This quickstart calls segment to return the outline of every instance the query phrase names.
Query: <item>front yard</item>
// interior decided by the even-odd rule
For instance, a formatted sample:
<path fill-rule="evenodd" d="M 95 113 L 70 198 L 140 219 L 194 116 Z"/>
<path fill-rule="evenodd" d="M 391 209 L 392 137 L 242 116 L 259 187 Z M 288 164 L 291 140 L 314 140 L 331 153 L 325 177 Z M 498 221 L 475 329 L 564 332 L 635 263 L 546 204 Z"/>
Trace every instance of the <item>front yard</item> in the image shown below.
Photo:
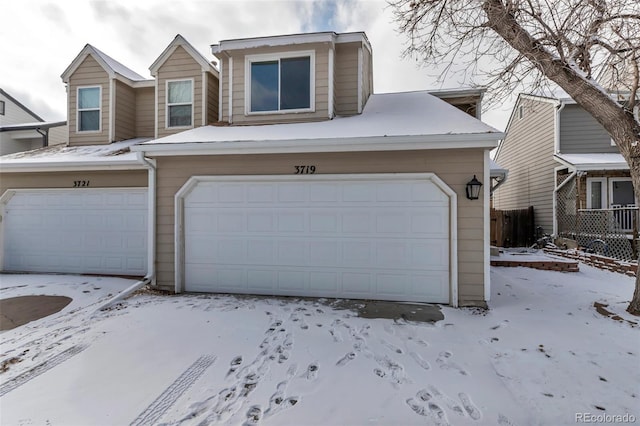
<path fill-rule="evenodd" d="M 30 275 L 1 275 L 0 298 L 44 294 L 72 297 L 73 301 L 58 313 L 0 334 L 0 418 L 2 425 L 41 424 L 57 425 L 148 424 L 247 424 L 333 425 L 392 424 L 485 425 L 567 424 L 619 415 L 640 419 L 640 321 L 623 311 L 633 291 L 633 278 L 581 265 L 579 273 L 565 273 L 519 268 L 492 267 L 492 299 L 489 310 L 441 308 L 445 318 L 433 324 L 395 319 L 368 319 L 357 316 L 356 311 L 337 308 L 331 301 L 242 297 L 219 295 L 162 295 L 144 290 L 108 311 L 95 313 L 97 305 L 134 282 L 113 278 Z"/>

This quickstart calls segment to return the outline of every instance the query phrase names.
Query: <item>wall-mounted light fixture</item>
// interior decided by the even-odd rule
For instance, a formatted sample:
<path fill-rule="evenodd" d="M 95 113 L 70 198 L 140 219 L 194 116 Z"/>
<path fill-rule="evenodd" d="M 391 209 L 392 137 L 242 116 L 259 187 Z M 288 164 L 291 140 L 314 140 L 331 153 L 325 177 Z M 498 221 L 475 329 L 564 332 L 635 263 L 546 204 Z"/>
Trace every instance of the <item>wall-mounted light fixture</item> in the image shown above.
<path fill-rule="evenodd" d="M 471 200 L 475 200 L 479 198 L 480 190 L 483 184 L 479 181 L 477 180 L 476 175 L 474 175 L 472 180 L 467 183 L 466 186 L 466 194 L 467 198 Z"/>

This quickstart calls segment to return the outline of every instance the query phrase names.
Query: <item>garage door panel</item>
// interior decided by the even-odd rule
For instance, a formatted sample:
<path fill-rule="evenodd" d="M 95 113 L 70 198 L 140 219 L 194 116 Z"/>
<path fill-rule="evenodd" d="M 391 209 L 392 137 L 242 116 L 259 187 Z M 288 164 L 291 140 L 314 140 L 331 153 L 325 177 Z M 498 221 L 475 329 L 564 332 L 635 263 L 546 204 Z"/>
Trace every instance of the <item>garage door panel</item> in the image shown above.
<path fill-rule="evenodd" d="M 411 300 L 445 303 L 449 301 L 449 198 L 429 180 L 401 180 L 391 183 L 384 181 L 319 180 L 252 182 L 244 178 L 234 182 L 199 182 L 184 199 L 185 259 L 185 290 L 200 291 L 366 298 L 390 300 Z"/>
<path fill-rule="evenodd" d="M 130 275 L 142 275 L 146 274 L 147 238 L 147 189 L 102 189 L 88 190 L 16 191 L 4 207 L 3 236 L 4 270 L 13 271 L 76 273 L 96 273 Z"/>

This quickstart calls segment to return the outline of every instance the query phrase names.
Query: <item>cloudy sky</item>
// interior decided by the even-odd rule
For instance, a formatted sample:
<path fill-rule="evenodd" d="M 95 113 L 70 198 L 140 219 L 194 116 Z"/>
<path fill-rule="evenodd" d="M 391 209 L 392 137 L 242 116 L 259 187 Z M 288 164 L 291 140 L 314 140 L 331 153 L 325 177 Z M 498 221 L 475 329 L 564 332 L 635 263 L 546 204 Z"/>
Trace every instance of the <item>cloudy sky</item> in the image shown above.
<path fill-rule="evenodd" d="M 374 62 L 374 91 L 378 93 L 460 87 L 471 82 L 448 81 L 437 84 L 434 74 L 414 60 L 401 58 L 407 38 L 398 33 L 392 17 L 392 11 L 385 1 L 373 0 L 186 0 L 169 2 L 162 0 L 2 0 L 0 4 L 0 35 L 1 45 L 0 86 L 46 120 L 66 120 L 66 91 L 60 76 L 85 45 L 89 43 L 143 76 L 149 76 L 149 67 L 176 35 L 181 34 L 211 61 L 210 45 L 225 39 L 318 31 L 365 31 L 372 45 Z M 508 103 L 483 113 L 483 120 L 503 131 L 512 106 Z"/>

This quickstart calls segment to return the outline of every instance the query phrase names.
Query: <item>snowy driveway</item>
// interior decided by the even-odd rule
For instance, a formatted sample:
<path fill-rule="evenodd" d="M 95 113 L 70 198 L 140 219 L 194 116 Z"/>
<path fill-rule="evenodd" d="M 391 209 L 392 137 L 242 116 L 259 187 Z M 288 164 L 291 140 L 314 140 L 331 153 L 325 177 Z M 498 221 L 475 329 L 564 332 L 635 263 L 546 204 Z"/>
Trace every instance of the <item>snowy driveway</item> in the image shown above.
<path fill-rule="evenodd" d="M 633 290 L 633 279 L 581 265 L 581 272 L 572 274 L 516 268 L 492 268 L 493 298 L 490 311 L 443 308 L 445 319 L 434 324 L 357 317 L 354 311 L 335 309 L 322 302 L 209 295 L 164 295 L 141 293 L 108 311 L 93 314 L 98 304 L 133 282 L 110 278 L 2 275 L 1 298 L 30 294 L 67 294 L 75 300 L 57 314 L 0 334 L 0 361 L 5 371 L 0 374 L 0 407 L 2 424 L 99 425 L 150 424 L 310 424 L 325 425 L 402 424 L 477 425 L 500 424 L 575 424 L 576 415 L 629 415 L 638 419 L 640 330 L 623 310 Z M 592 304 L 597 301 L 626 319 L 621 322 L 598 314 Z"/>

